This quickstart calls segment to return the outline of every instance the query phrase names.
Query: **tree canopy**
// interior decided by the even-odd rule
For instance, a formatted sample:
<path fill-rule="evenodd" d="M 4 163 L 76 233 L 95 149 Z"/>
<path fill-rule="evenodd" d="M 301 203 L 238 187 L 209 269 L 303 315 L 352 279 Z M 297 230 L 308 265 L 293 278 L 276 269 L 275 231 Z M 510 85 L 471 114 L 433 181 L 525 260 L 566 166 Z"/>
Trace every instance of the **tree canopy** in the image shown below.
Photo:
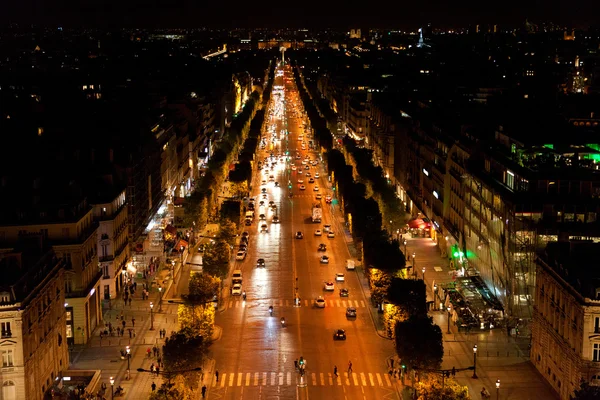
<path fill-rule="evenodd" d="M 443 387 L 440 378 L 429 376 L 423 376 L 415 386 L 418 394 L 417 400 L 470 400 L 471 398 L 468 392 L 468 388 L 459 384 L 452 378 L 445 378 Z"/>
<path fill-rule="evenodd" d="M 230 245 L 224 241 L 220 240 L 207 248 L 203 255 L 203 271 L 211 275 L 221 278 L 225 277 L 228 271 L 230 252 Z"/>
<path fill-rule="evenodd" d="M 187 299 L 190 303 L 199 304 L 205 304 L 211 301 L 218 292 L 221 280 L 217 277 L 214 277 L 206 273 L 197 273 L 192 275 L 189 281 Z"/>
<path fill-rule="evenodd" d="M 574 391 L 572 398 L 572 400 L 593 400 L 600 399 L 600 386 L 594 386 L 584 380 L 582 380 L 580 384 L 580 388 Z"/>
<path fill-rule="evenodd" d="M 440 367 L 443 356 L 443 350 L 442 333 L 440 327 L 434 324 L 433 319 L 427 316 L 412 316 L 408 319 L 395 324 L 395 341 L 397 354 L 402 362 L 410 368 L 416 367 L 423 368 L 435 369 Z"/>

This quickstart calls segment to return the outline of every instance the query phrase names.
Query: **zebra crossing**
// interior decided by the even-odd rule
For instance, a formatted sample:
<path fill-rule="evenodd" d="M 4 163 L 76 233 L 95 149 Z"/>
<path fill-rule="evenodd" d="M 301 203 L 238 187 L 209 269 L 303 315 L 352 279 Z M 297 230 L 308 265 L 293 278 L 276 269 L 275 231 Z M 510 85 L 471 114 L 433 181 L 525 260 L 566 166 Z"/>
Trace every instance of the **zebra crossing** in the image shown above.
<path fill-rule="evenodd" d="M 213 376 L 212 388 L 236 387 L 271 386 L 290 386 L 300 384 L 300 375 L 294 372 L 235 372 L 233 373 L 223 373 L 219 375 L 219 381 Z M 343 386 L 384 387 L 388 388 L 394 386 L 397 379 L 393 378 L 388 374 L 382 373 L 370 373 L 358 372 L 346 373 L 339 373 L 337 377 L 332 373 L 313 373 L 307 372 L 304 377 L 304 384 L 311 386 Z"/>
<path fill-rule="evenodd" d="M 325 300 L 326 307 L 334 307 L 345 308 L 350 307 L 361 308 L 365 308 L 366 304 L 364 300 L 342 300 L 338 299 L 336 300 Z M 230 299 L 227 305 L 227 309 L 240 308 L 244 306 L 244 303 L 248 304 L 252 302 L 252 300 L 248 298 L 245 302 L 240 299 Z M 294 300 L 286 299 L 276 299 L 270 303 L 275 307 L 294 307 Z M 314 305 L 314 300 L 302 300 L 301 305 L 306 307 Z"/>

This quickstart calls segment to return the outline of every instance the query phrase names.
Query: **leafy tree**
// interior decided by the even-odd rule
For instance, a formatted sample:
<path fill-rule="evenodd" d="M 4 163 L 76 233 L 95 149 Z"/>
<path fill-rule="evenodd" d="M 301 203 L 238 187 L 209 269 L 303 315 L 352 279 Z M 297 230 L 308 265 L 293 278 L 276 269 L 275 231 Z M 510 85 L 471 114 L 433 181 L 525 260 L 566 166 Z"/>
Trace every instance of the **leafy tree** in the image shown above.
<path fill-rule="evenodd" d="M 207 340 L 211 339 L 214 329 L 214 322 L 215 312 L 213 306 L 200 306 L 192 304 L 181 304 L 178 308 L 178 320 L 181 327 L 180 332 L 190 339 L 201 337 Z"/>
<path fill-rule="evenodd" d="M 364 238 L 363 250 L 364 252 L 365 264 L 370 265 L 387 272 L 391 274 L 395 274 L 401 269 L 405 267 L 406 262 L 403 254 L 400 249 L 397 241 L 389 241 L 385 231 L 380 231 L 377 233 L 372 233 Z"/>
<path fill-rule="evenodd" d="M 471 398 L 468 392 L 468 388 L 459 384 L 452 378 L 445 378 L 443 387 L 439 378 L 429 376 L 425 376 L 415 385 L 418 395 L 417 400 L 470 400 Z"/>
<path fill-rule="evenodd" d="M 191 400 L 197 397 L 186 379 L 183 375 L 179 374 L 168 381 L 163 383 L 157 391 L 151 392 L 148 400 Z"/>
<path fill-rule="evenodd" d="M 230 220 L 226 219 L 220 223 L 220 228 L 217 234 L 217 238 L 230 244 L 230 245 L 234 245 L 236 241 L 237 233 L 237 225 Z"/>
<path fill-rule="evenodd" d="M 248 182 L 245 176 L 242 180 L 238 181 L 235 181 L 230 178 L 230 194 L 234 197 L 241 198 L 247 195 L 248 191 Z"/>
<path fill-rule="evenodd" d="M 407 319 L 412 316 L 427 316 L 426 299 L 426 288 L 424 282 L 421 280 L 394 278 L 391 280 L 386 299 L 392 304 L 398 306 L 400 312 L 403 320 Z"/>
<path fill-rule="evenodd" d="M 383 303 L 387 296 L 389 286 L 391 283 L 391 276 L 387 273 L 378 269 L 374 268 L 369 268 L 369 282 L 371 294 L 371 298 L 374 303 L 379 304 Z"/>
<path fill-rule="evenodd" d="M 230 245 L 224 241 L 220 240 L 216 242 L 205 251 L 203 255 L 203 271 L 217 277 L 224 278 L 228 272 L 228 268 L 230 255 Z"/>
<path fill-rule="evenodd" d="M 192 303 L 197 304 L 206 304 L 211 301 L 218 292 L 221 281 L 218 277 L 214 277 L 206 273 L 197 274 L 197 273 L 191 277 L 189 282 L 187 300 Z"/>
<path fill-rule="evenodd" d="M 582 379 L 580 384 L 580 388 L 574 391 L 572 398 L 572 400 L 594 400 L 600 398 L 600 386 L 593 386 L 588 382 Z"/>
<path fill-rule="evenodd" d="M 163 349 L 164 373 L 169 378 L 173 377 L 180 371 L 190 370 L 201 366 L 210 342 L 198 336 L 191 338 L 182 332 L 177 332 L 166 339 Z"/>
<path fill-rule="evenodd" d="M 434 324 L 432 318 L 427 316 L 412 316 L 404 321 L 396 323 L 394 330 L 395 336 L 396 351 L 401 361 L 409 367 L 413 367 L 429 369 L 435 369 L 440 367 L 443 355 L 443 350 L 442 333 L 440 327 Z"/>

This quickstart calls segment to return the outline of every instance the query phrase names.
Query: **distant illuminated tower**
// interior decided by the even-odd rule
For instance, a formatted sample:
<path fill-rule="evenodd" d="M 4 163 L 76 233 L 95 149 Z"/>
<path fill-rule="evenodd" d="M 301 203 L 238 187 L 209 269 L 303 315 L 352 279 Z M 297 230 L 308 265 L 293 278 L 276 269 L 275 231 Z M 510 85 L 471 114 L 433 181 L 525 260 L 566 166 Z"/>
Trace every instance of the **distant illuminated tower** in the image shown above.
<path fill-rule="evenodd" d="M 419 31 L 419 40 L 417 46 L 418 47 L 420 48 L 424 46 L 424 43 L 423 32 L 422 28 L 419 28 L 418 33 Z"/>
<path fill-rule="evenodd" d="M 283 46 L 280 46 L 280 49 L 279 49 L 281 53 L 282 58 L 281 60 L 282 64 L 285 64 L 285 61 L 284 54 L 286 50 L 287 49 Z"/>

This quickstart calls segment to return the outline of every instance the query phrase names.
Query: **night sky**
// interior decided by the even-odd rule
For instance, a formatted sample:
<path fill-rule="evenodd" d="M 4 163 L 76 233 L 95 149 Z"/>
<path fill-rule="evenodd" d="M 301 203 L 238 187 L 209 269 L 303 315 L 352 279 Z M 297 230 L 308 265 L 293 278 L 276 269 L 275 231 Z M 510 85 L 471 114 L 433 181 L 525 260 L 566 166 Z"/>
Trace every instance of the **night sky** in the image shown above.
<path fill-rule="evenodd" d="M 207 1 L 173 0 L 11 0 L 2 2 L 0 21 L 71 26 L 122 27 L 198 27 L 205 26 L 231 28 L 236 27 L 324 27 L 347 28 L 351 27 L 412 28 L 431 22 L 434 27 L 449 28 L 477 24 L 519 25 L 527 18 L 532 22 L 552 21 L 556 23 L 578 27 L 600 23 L 600 0 L 538 1 L 527 0 L 485 1 L 428 0 L 407 2 L 370 0 L 366 1 L 310 0 L 295 2 L 282 0 L 270 1 L 241 1 L 213 0 Z"/>

